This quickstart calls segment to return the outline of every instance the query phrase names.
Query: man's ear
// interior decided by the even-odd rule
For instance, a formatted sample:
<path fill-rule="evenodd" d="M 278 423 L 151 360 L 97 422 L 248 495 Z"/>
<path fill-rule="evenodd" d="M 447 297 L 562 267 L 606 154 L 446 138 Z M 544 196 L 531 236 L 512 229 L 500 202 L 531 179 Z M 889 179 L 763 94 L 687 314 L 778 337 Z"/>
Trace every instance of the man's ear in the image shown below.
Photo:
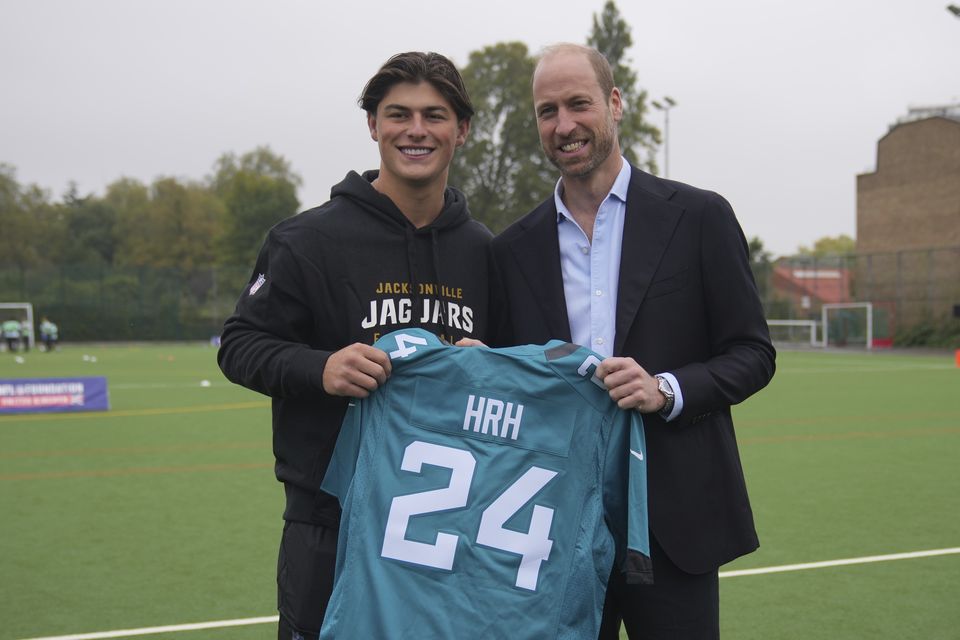
<path fill-rule="evenodd" d="M 470 120 L 465 118 L 466 119 L 458 120 L 457 127 L 458 128 L 455 147 L 461 147 L 465 142 L 470 130 Z"/>
<path fill-rule="evenodd" d="M 623 112 L 622 97 L 619 88 L 614 87 L 611 92 L 608 102 L 613 117 L 616 122 L 621 122 Z"/>
<path fill-rule="evenodd" d="M 368 113 L 367 117 L 367 121 L 368 127 L 371 137 L 374 141 L 378 141 L 377 127 L 377 123 L 376 116 Z"/>

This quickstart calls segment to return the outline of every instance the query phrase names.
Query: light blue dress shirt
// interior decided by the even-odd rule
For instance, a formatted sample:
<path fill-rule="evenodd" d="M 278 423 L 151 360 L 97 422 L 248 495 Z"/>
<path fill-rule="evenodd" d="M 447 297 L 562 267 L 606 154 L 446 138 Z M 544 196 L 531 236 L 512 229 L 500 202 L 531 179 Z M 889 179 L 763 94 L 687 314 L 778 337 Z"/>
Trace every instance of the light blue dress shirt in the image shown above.
<path fill-rule="evenodd" d="M 592 243 L 562 200 L 562 179 L 558 180 L 554 194 L 558 217 L 558 232 L 561 267 L 568 318 L 573 342 L 588 347 L 604 357 L 612 357 L 615 336 L 617 296 L 624 224 L 627 211 L 626 201 L 631 172 L 631 165 L 624 159 L 619 173 L 610 191 L 599 207 L 594 224 Z M 675 393 L 675 406 L 666 420 L 674 419 L 682 411 L 682 396 L 678 382 L 671 373 L 659 373 L 667 379 Z"/>

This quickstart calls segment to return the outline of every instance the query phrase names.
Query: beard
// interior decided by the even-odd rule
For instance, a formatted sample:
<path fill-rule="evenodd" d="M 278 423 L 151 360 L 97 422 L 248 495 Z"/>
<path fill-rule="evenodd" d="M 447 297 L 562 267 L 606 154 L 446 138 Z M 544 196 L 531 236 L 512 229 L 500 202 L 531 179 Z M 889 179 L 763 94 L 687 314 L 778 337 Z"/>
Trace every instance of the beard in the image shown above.
<path fill-rule="evenodd" d="M 587 156 L 581 159 L 565 160 L 555 146 L 542 145 L 547 158 L 564 176 L 577 178 L 589 175 L 606 161 L 613 149 L 617 133 L 616 125 L 612 118 L 608 118 L 604 126 L 593 131 L 587 138 L 591 149 Z"/>

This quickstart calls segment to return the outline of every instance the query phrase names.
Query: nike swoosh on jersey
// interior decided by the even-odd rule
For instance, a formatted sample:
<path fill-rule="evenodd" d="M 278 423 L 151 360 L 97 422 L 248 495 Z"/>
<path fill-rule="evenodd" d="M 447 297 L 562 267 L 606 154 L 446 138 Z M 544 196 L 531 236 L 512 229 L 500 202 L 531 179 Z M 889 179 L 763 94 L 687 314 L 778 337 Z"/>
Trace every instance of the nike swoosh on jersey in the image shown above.
<path fill-rule="evenodd" d="M 631 449 L 630 452 L 633 456 L 640 460 L 644 460 L 643 454 L 640 452 L 635 451 Z"/>

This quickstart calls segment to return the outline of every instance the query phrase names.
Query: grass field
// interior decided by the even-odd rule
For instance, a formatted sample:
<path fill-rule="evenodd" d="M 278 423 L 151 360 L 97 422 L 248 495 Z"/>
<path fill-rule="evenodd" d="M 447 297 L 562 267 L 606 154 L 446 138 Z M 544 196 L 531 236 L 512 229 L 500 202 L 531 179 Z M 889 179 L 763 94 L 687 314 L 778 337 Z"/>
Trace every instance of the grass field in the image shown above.
<path fill-rule="evenodd" d="M 110 380 L 110 413 L 0 416 L 0 640 L 61 636 L 275 615 L 274 572 L 283 500 L 281 486 L 273 480 L 268 401 L 222 380 L 211 347 L 188 345 L 90 347 L 66 345 L 57 354 L 29 353 L 21 365 L 9 354 L 0 354 L 0 378 L 104 374 Z M 762 545 L 760 550 L 722 569 L 729 571 L 960 547 L 960 373 L 951 356 L 848 353 L 782 352 L 772 386 L 736 410 L 738 435 Z M 888 638 L 960 639 L 960 555 L 954 554 L 725 577 L 720 581 L 723 637 L 756 640 Z M 244 640 L 276 637 L 274 624 L 163 632 L 147 637 L 174 640 Z"/>

